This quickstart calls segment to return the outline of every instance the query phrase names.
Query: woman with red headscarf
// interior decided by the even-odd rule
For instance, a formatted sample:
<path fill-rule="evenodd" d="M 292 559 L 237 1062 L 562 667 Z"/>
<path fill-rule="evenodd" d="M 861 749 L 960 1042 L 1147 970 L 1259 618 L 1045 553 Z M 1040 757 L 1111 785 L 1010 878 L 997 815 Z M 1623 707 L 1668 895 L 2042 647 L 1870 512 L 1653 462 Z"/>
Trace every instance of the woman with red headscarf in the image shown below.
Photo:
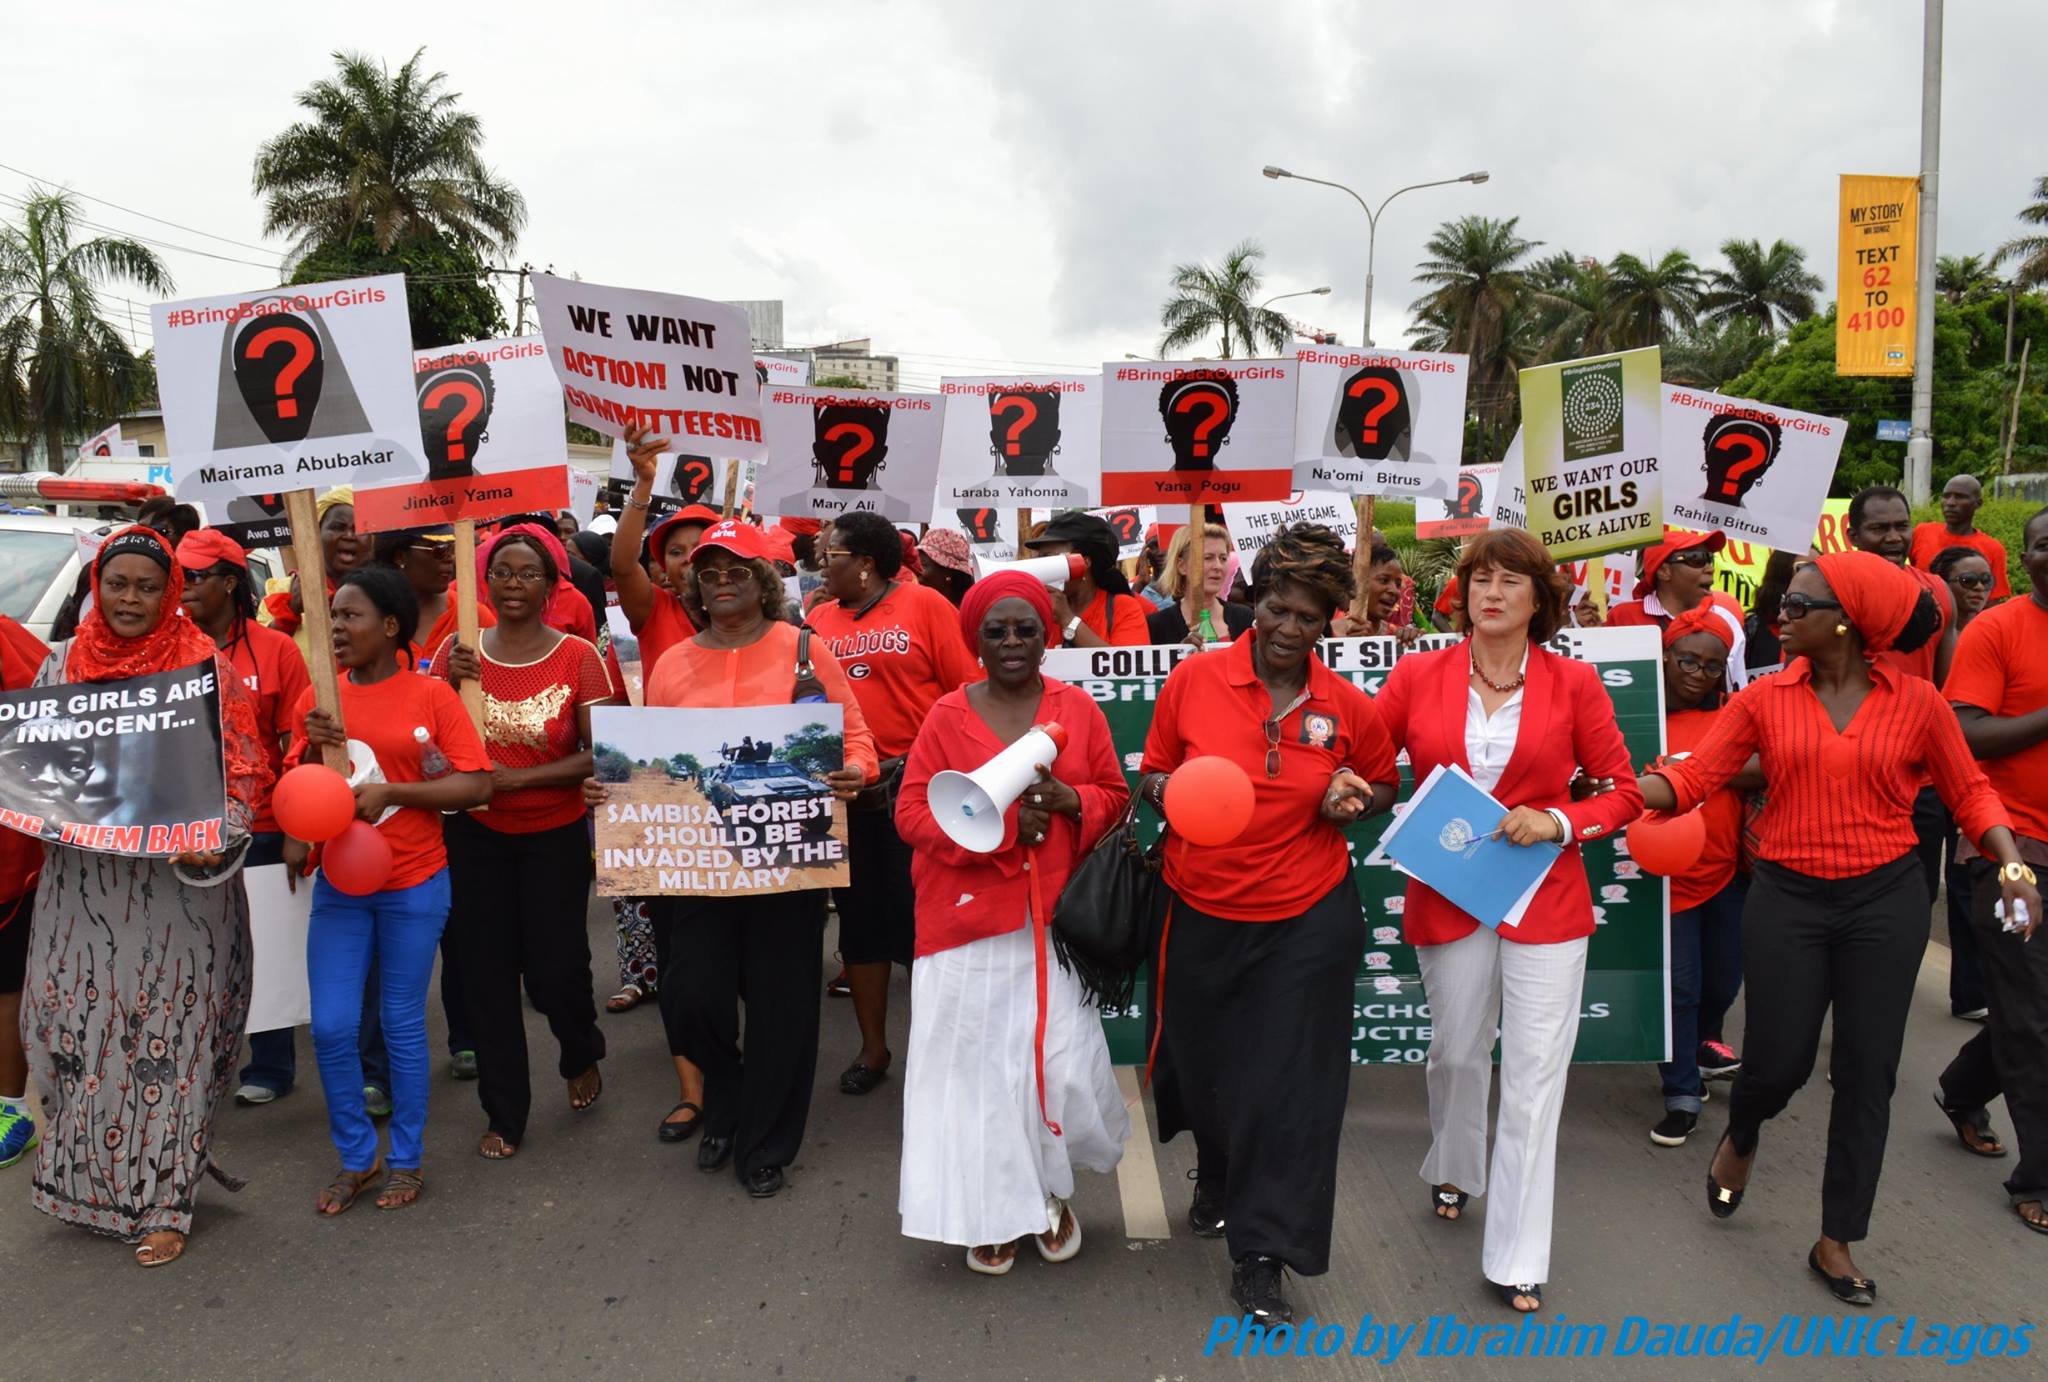
<path fill-rule="evenodd" d="M 38 687 L 77 686 L 208 665 L 220 694 L 226 799 L 221 850 L 152 859 L 50 844 L 37 893 L 24 995 L 23 1030 L 34 1048 L 52 1114 L 33 1175 L 32 1204 L 53 1217 L 134 1243 L 139 1264 L 158 1267 L 181 1256 L 203 1174 L 240 1188 L 211 1162 L 212 1113 L 234 1078 L 248 1008 L 251 967 L 248 903 L 239 872 L 255 808 L 271 784 L 271 768 L 250 695 L 211 639 L 180 612 L 183 574 L 168 543 L 150 528 L 130 527 L 109 538 L 92 562 L 93 603 L 71 640 L 56 645 L 34 679 Z M 159 770 L 146 735 L 92 743 L 94 782 Z"/>
<path fill-rule="evenodd" d="M 1955 715 L 1930 682 L 1902 673 L 1879 654 L 1915 651 L 1940 629 L 1940 612 L 1912 578 L 1879 556 L 1853 551 L 1823 555 L 1792 577 L 1780 611 L 1787 665 L 1736 695 L 1688 759 L 1657 765 L 1637 783 L 1652 810 L 1692 810 L 1730 782 L 1757 753 L 1771 792 L 1758 825 L 1757 861 L 1744 918 L 1747 1059 L 1732 1088 L 1728 1126 L 1708 1169 L 1708 1203 L 1717 1218 L 1734 1214 L 1749 1183 L 1762 1125 L 1781 1111 L 1811 1074 L 1824 1021 L 1832 1008 L 1831 1103 L 1820 1234 L 1807 1263 L 1839 1300 L 1862 1307 L 1875 1303 L 1875 1284 L 1856 1269 L 1849 1245 L 1865 1238 L 1881 1166 L 1905 1022 L 1929 928 L 1929 898 L 1915 852 L 1912 804 L 1923 774 L 1929 775 L 1966 835 L 2000 864 L 2004 914 L 2039 922 L 2041 904 L 2033 875 L 2019 856 L 2004 808 L 1969 750 Z"/>
<path fill-rule="evenodd" d="M 1047 1262 L 1068 1261 L 1081 1247 L 1080 1225 L 1069 1205 L 1076 1167 L 1107 1173 L 1117 1166 L 1130 1126 L 1099 1022 L 1074 976 L 1048 955 L 1046 930 L 1054 903 L 1073 868 L 1124 808 L 1129 795 L 1103 714 L 1086 693 L 1040 673 L 1054 608 L 1041 581 L 1005 571 L 972 586 L 959 612 L 960 628 L 986 668 L 986 678 L 945 694 L 932 706 L 910 749 L 896 809 L 896 828 L 910 847 L 917 906 L 911 1030 L 906 1064 L 899 1211 L 905 1236 L 964 1246 L 971 1271 L 1000 1276 L 1013 1267 L 1018 1240 L 1029 1235 Z M 1052 723 L 1065 732 L 1054 764 L 1007 812 L 1004 844 L 992 854 L 972 853 L 951 840 L 934 816 L 927 786 L 941 770 L 973 771 L 1037 726 Z"/>

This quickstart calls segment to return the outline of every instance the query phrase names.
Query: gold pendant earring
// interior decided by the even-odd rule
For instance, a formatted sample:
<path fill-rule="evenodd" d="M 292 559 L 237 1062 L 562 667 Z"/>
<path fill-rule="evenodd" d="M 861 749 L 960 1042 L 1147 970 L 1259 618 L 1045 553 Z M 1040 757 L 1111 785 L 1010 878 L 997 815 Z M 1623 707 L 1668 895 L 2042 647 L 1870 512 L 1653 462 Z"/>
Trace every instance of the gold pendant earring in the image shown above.
<path fill-rule="evenodd" d="M 1850 630 L 1849 626 L 1843 622 L 1838 622 L 1834 628 L 1834 632 L 1835 636 L 1840 637 L 1846 636 Z"/>

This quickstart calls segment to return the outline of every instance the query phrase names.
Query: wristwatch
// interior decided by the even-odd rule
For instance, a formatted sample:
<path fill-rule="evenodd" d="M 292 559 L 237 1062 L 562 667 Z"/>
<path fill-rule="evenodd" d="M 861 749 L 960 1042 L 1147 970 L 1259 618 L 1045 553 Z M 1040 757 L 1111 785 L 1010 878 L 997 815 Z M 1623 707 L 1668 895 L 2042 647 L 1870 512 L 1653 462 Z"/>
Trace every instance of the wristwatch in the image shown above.
<path fill-rule="evenodd" d="M 1070 642 L 1075 636 L 1082 622 L 1080 617 L 1077 615 L 1070 618 L 1063 627 L 1064 638 Z"/>
<path fill-rule="evenodd" d="M 2037 885 L 2037 878 L 2033 871 L 2024 863 L 2015 862 L 2003 865 L 1998 873 L 2001 881 L 2011 883 L 2022 882 L 2030 886 Z"/>

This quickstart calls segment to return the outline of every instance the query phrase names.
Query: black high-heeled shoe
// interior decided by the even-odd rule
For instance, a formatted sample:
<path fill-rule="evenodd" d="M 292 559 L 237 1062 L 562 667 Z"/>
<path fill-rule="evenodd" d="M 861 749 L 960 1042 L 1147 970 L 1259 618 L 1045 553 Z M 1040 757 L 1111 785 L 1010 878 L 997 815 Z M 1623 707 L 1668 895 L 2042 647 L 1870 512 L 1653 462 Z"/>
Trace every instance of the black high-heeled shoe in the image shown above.
<path fill-rule="evenodd" d="M 1721 1186 L 1712 1173 L 1711 1167 L 1724 1143 L 1736 1150 L 1739 1156 L 1754 1156 L 1754 1146 L 1749 1153 L 1744 1153 L 1733 1143 L 1731 1130 L 1724 1133 L 1722 1139 L 1716 1145 L 1706 1180 L 1709 1211 L 1716 1217 L 1723 1219 L 1732 1217 L 1741 1204 L 1745 1189 L 1728 1189 Z"/>

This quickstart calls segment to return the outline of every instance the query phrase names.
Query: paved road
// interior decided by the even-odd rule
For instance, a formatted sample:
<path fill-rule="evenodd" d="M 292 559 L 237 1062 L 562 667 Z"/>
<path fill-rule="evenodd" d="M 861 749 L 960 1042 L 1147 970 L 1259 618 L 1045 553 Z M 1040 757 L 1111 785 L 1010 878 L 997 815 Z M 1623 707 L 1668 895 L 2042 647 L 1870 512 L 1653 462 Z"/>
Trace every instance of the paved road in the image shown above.
<path fill-rule="evenodd" d="M 968 1274 L 957 1251 L 902 1239 L 895 1218 L 900 1085 L 857 1101 L 836 1092 L 836 1074 L 856 1048 L 848 1006 L 831 1001 L 809 1138 L 780 1198 L 752 1203 L 729 1176 L 697 1173 L 693 1148 L 658 1145 L 651 1129 L 675 1096 L 653 1010 L 604 1019 L 612 1050 L 602 1102 L 579 1116 L 550 1082 L 516 1161 L 486 1164 L 471 1149 L 481 1126 L 472 1088 L 436 1076 L 425 1201 L 403 1214 L 378 1213 L 367 1200 L 336 1222 L 316 1219 L 310 1204 L 334 1166 L 305 1035 L 300 1089 L 268 1109 L 225 1109 L 218 1134 L 223 1163 L 253 1182 L 239 1197 L 208 1188 L 187 1257 L 169 1270 L 141 1272 L 121 1245 L 58 1226 L 29 1210 L 20 1171 L 0 1172 L 0 1256 L 9 1306 L 9 1374 L 22 1377 L 397 1377 L 1177 1378 L 1269 1375 L 1276 1368 L 1328 1376 L 1511 1378 L 1696 1375 L 1725 1363 L 1408 1357 L 1388 1368 L 1351 1355 L 1301 1363 L 1202 1356 L 1213 1318 L 1230 1309 L 1224 1248 L 1185 1233 L 1187 1141 L 1158 1149 L 1156 1176 L 1086 1177 L 1076 1202 L 1088 1243 L 1074 1262 L 1050 1268 L 1028 1253 L 1005 1279 Z M 1802 1265 L 1816 1228 L 1826 1086 L 1819 1078 L 1768 1131 L 1751 1198 L 1735 1221 L 1715 1223 L 1702 1207 L 1704 1166 L 1725 1109 L 1712 1102 L 1690 1147 L 1659 1150 L 1644 1135 L 1659 1110 L 1650 1068 L 1582 1067 L 1574 1072 L 1561 1136 L 1557 1247 L 1544 1318 L 1620 1325 L 1630 1315 L 1694 1321 L 1826 1311 L 1833 1303 Z M 1875 1225 L 1859 1261 L 1880 1281 L 1882 1307 L 1928 1320 L 2038 1320 L 2040 1244 L 2019 1227 L 2003 1203 L 2001 1165 L 1965 1156 L 1928 1100 L 1934 1076 L 1972 1027 L 1946 1015 L 1944 949 L 1933 946 L 1920 979 Z M 1363 1314 L 1415 1325 L 1438 1313 L 1489 1325 L 1507 1318 L 1478 1275 L 1480 1208 L 1460 1227 L 1433 1221 L 1416 1171 L 1428 1140 L 1420 1071 L 1375 1067 L 1353 1075 L 1331 1274 L 1296 1284 L 1297 1309 L 1354 1329 Z M 1902 1365 L 1779 1363 L 1772 1375 L 1899 1376 Z M 1162 1188 L 1171 1238 L 1127 1239 L 1127 1220 L 1141 1227 Z M 537 1070 L 552 1069 L 544 1025 L 528 1013 Z M 592 914 L 593 950 L 609 957 L 609 917 Z M 2044 1375 L 2033 1359 L 1987 1365 L 2013 1377 Z M 898 1051 L 907 984 L 898 978 Z"/>

